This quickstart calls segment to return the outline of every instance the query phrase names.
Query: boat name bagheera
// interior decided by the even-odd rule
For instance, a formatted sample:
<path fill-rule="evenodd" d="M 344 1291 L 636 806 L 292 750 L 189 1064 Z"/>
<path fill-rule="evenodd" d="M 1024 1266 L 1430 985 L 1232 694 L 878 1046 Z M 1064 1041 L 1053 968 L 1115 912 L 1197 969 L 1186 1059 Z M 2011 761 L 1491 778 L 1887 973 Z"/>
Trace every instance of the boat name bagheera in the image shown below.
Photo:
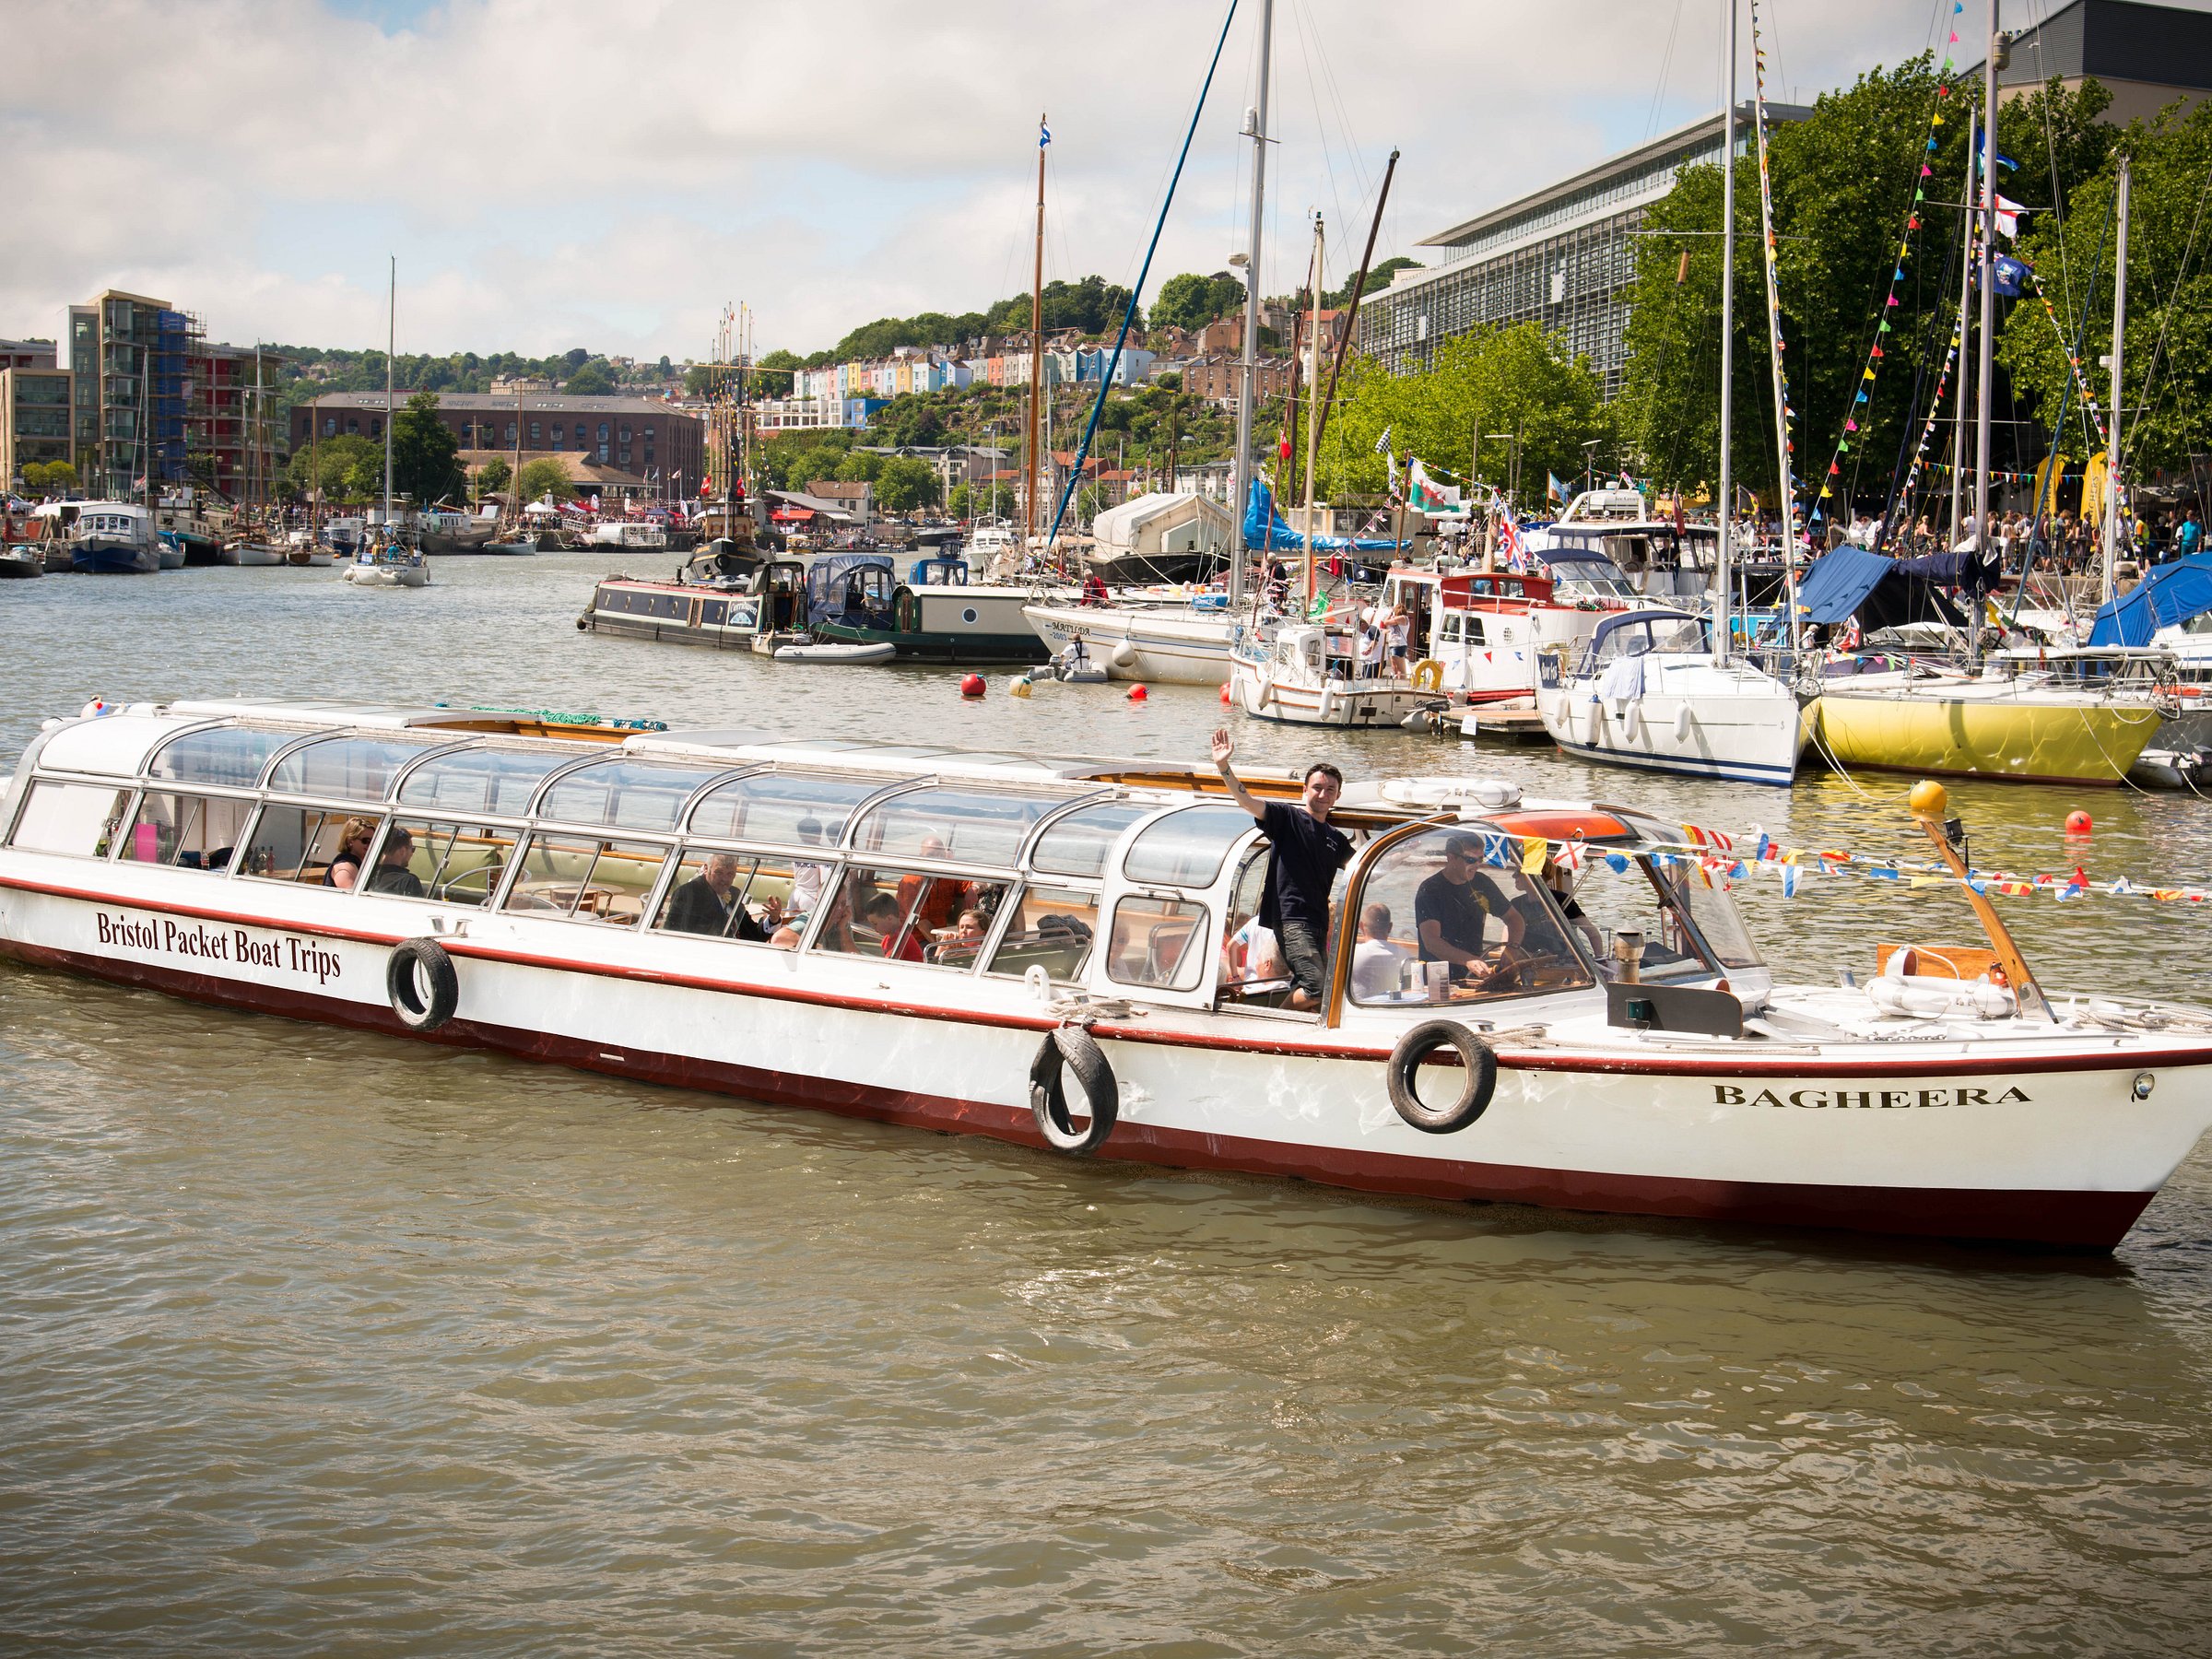
<path fill-rule="evenodd" d="M 1832 1093 L 1819 1088 L 1794 1089 L 1783 1095 L 1765 1088 L 1747 1100 L 1745 1088 L 1717 1083 L 1714 1087 L 1714 1104 L 1732 1106 L 1762 1106 L 1774 1108 L 1887 1110 L 1943 1108 L 1957 1105 L 1984 1105 L 2030 1102 L 2031 1097 L 2017 1086 L 1992 1085 L 1981 1088 L 1922 1088 L 1915 1090 L 1838 1090 Z"/>

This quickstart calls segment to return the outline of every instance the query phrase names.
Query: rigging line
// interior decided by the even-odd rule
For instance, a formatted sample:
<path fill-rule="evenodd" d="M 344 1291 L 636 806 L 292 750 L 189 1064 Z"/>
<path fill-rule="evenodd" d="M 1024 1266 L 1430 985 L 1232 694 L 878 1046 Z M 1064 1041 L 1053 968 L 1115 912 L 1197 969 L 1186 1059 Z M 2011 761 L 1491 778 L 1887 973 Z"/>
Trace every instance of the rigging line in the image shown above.
<path fill-rule="evenodd" d="M 2052 210 L 2054 229 L 2063 232 L 2066 194 L 2059 175 L 2054 128 L 2051 113 L 2049 83 L 2046 77 L 2037 97 L 2046 144 L 2053 203 Z M 2060 255 L 2062 288 L 2065 294 L 2070 321 L 2074 321 L 2074 304 L 2069 259 L 2063 234 L 2057 240 Z M 2041 34 L 2044 19 L 2036 15 L 2041 10 L 2041 0 L 2031 0 L 2030 34 L 2034 37 L 2030 49 L 2037 53 L 2039 68 L 2042 66 Z M 1996 193 L 1995 146 L 1994 131 L 1989 144 L 1990 157 L 1987 167 L 1992 202 Z M 1994 48 L 1990 53 L 1986 73 L 1994 75 Z"/>
<path fill-rule="evenodd" d="M 1659 112 L 1663 103 L 1682 16 L 1685 0 L 1676 0 L 1665 46 L 1659 65 L 1643 136 L 1646 143 L 1657 135 Z"/>
<path fill-rule="evenodd" d="M 1314 79 L 1314 42 L 1316 31 L 1310 13 L 1301 0 L 1292 0 L 1291 9 L 1301 61 L 1303 65 L 1315 124 L 1314 139 L 1321 155 L 1334 208 L 1340 224 L 1346 219 L 1341 191 L 1337 180 L 1318 87 Z"/>
<path fill-rule="evenodd" d="M 2122 453 L 2129 453 L 2126 438 L 2135 434 L 2147 416 L 2153 412 L 2150 394 L 2157 382 L 2173 313 L 2178 305 L 2196 252 L 2198 233 L 2203 222 L 2207 200 L 2212 198 L 2212 168 L 2208 168 L 2197 204 L 2183 257 L 2162 312 L 2160 331 L 2146 370 L 2146 379 L 2136 421 L 2127 425 L 2123 435 Z M 2165 390 L 2159 388 L 2157 407 L 2163 408 Z M 2117 409 L 2114 416 L 2116 425 L 2120 418 Z"/>
<path fill-rule="evenodd" d="M 1093 404 L 1080 447 L 1075 457 L 1045 546 L 1053 548 L 1083 471 L 1137 310 L 1137 303 L 1187 159 L 1235 15 L 1238 0 L 1229 0 L 1220 33 L 1187 129 L 1174 173 L 1159 216 L 1137 282 L 1132 291 L 1112 357 L 1101 368 L 1099 394 Z"/>
<path fill-rule="evenodd" d="M 1375 184 L 1373 177 L 1365 171 L 1357 130 L 1334 74 L 1329 53 L 1323 52 L 1317 54 L 1322 85 L 1327 90 L 1348 156 L 1347 165 L 1355 186 L 1360 191 L 1362 201 L 1373 192 Z"/>

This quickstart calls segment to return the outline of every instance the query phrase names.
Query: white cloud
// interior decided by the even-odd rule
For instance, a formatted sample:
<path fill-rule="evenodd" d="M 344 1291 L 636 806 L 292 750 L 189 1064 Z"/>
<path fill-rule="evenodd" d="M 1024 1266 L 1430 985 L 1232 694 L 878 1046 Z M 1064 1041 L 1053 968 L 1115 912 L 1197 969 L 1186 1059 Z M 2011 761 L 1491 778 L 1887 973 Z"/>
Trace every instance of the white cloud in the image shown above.
<path fill-rule="evenodd" d="M 877 315 L 976 308 L 1027 287 L 1036 113 L 1049 109 L 1054 134 L 1048 276 L 1133 277 L 1222 11 L 1187 0 L 1131 0 L 1109 11 L 1064 0 L 823 0 L 812 5 L 695 1 L 450 0 L 394 32 L 306 0 L 174 5 L 159 0 L 19 0 L 9 14 L 12 73 L 0 93 L 15 231 L 0 270 L 0 334 L 55 333 L 65 306 L 111 286 L 162 296 L 203 314 L 216 337 L 360 346 L 382 340 L 385 251 L 400 256 L 402 349 L 702 351 L 726 299 L 752 304 L 761 345 L 812 348 Z M 1716 0 L 1588 0 L 1384 9 L 1367 0 L 1284 0 L 1278 4 L 1268 286 L 1303 262 L 1303 214 L 1317 206 L 1332 219 L 1332 274 L 1350 267 L 1387 149 L 1404 150 L 1382 254 L 1717 104 Z M 1218 266 L 1243 240 L 1241 113 L 1251 98 L 1253 0 L 1243 1 L 1152 277 Z M 1919 50 L 1946 7 L 1923 0 L 1781 1 L 1769 56 L 1794 90 L 1809 93 Z"/>

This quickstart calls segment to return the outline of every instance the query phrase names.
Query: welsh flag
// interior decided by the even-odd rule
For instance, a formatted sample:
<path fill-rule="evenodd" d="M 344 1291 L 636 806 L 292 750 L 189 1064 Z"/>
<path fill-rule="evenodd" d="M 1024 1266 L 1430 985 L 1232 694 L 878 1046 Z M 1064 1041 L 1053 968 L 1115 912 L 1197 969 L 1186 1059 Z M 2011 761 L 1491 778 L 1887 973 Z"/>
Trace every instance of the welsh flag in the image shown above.
<path fill-rule="evenodd" d="M 1460 505 L 1460 492 L 1455 487 L 1448 488 L 1437 485 L 1430 477 L 1422 463 L 1417 457 L 1410 461 L 1408 470 L 1408 502 L 1414 509 L 1426 512 L 1440 512 Z"/>

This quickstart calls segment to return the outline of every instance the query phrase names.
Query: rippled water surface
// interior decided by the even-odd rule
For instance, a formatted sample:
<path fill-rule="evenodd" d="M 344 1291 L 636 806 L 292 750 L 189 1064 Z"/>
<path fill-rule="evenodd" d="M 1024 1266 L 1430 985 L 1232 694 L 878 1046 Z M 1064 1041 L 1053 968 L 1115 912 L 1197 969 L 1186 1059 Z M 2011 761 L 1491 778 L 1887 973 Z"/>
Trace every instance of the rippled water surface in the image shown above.
<path fill-rule="evenodd" d="M 1306 1186 L 1100 1165 L 236 1014 L 0 965 L 0 1653 L 485 1654 L 716 1653 L 1685 1653 L 1739 1643 L 1835 1653 L 2203 1653 L 2212 1522 L 2212 1160 L 2201 1149 L 2110 1260 L 1358 1199 Z M 1065 688 L 964 705 L 944 671 L 810 669 L 578 634 L 594 559 L 441 560 L 422 593 L 353 593 L 328 571 L 223 570 L 0 585 L 0 770 L 47 715 L 110 700 L 200 693 L 431 698 L 1056 750 L 1194 756 L 1221 712 L 1209 692 Z M 1543 753 L 1380 735 L 1320 736 L 1243 724 L 1255 758 L 1334 757 L 1351 773 L 1498 771 L 1538 793 L 1614 798 L 1798 842 L 1908 850 L 1895 781 L 1818 779 L 1787 794 L 1597 773 Z M 2212 808 L 2185 797 L 1959 789 L 1983 862 L 2205 881 Z M 2211 1003 L 2212 916 L 2100 900 L 2008 911 L 2053 987 L 2155 986 Z M 1812 882 L 1794 902 L 1761 886 L 1747 903 L 1761 944 L 1792 974 L 1869 966 L 1877 938 L 1970 938 L 1972 923 L 1944 895 Z M 2087 853 L 2058 837 L 2073 805 L 2100 820 Z"/>

